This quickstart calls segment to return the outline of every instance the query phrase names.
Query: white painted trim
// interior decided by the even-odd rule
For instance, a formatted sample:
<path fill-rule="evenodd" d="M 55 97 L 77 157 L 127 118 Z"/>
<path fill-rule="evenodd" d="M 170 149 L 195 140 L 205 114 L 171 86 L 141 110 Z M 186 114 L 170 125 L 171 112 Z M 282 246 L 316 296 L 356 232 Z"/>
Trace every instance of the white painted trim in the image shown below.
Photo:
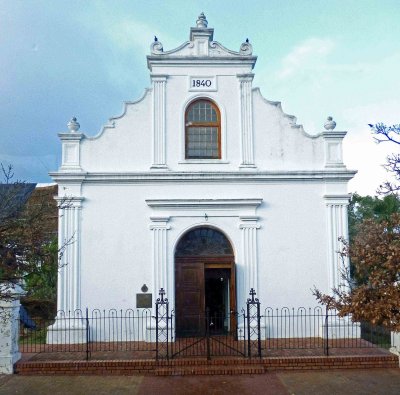
<path fill-rule="evenodd" d="M 55 182 L 60 183 L 67 181 L 102 182 L 128 183 L 159 182 L 178 182 L 182 181 L 189 182 L 211 182 L 216 181 L 220 183 L 226 183 L 257 182 L 266 183 L 271 182 L 275 183 L 284 182 L 302 182 L 306 181 L 313 182 L 329 181 L 346 182 L 353 178 L 357 172 L 353 170 L 329 169 L 324 170 L 295 171 L 253 171 L 249 170 L 245 172 L 235 171 L 231 172 L 227 171 L 216 171 L 198 172 L 186 171 L 176 172 L 172 171 L 166 172 L 125 172 L 121 173 L 109 172 L 103 172 L 83 173 L 75 174 L 71 172 L 53 172 L 49 173 Z"/>
<path fill-rule="evenodd" d="M 242 263 L 244 268 L 243 289 L 242 288 L 243 295 L 247 295 L 251 288 L 254 288 L 258 293 L 259 289 L 258 262 L 258 254 L 257 231 L 260 227 L 257 216 L 240 216 L 241 223 L 239 225 L 242 235 Z"/>
<path fill-rule="evenodd" d="M 261 204 L 263 199 L 258 198 L 249 199 L 246 198 L 242 199 L 146 199 L 147 205 L 155 209 L 165 209 L 181 211 L 185 209 L 194 210 L 204 210 L 209 209 L 219 210 L 223 209 L 238 210 L 254 210 Z"/>
<path fill-rule="evenodd" d="M 167 75 L 151 75 L 153 90 L 152 113 L 153 114 L 152 121 L 153 137 L 152 141 L 153 151 L 152 165 L 151 168 L 162 169 L 167 167 L 166 162 L 166 93 Z"/>
<path fill-rule="evenodd" d="M 237 74 L 237 78 L 239 82 L 239 96 L 240 118 L 241 142 L 241 162 L 240 167 L 255 167 L 254 152 L 253 120 L 253 101 L 252 82 L 254 77 L 254 73 L 248 73 L 244 74 Z"/>
<path fill-rule="evenodd" d="M 153 249 L 152 247 L 153 255 L 153 294 L 156 300 L 160 288 L 164 288 L 168 294 L 169 291 L 168 286 L 169 278 L 168 249 L 168 242 L 167 231 L 171 228 L 168 224 L 169 218 L 168 216 L 155 216 L 150 218 L 152 222 L 149 227 L 153 234 Z"/>
<path fill-rule="evenodd" d="M 59 208 L 59 248 L 65 247 L 60 262 L 61 267 L 58 273 L 57 294 L 57 310 L 61 310 L 66 313 L 80 309 L 81 305 L 81 253 L 80 249 L 81 227 L 81 212 L 83 197 L 72 197 L 68 198 L 72 203 L 64 208 Z M 64 198 L 55 198 L 59 201 Z"/>
<path fill-rule="evenodd" d="M 218 159 L 187 159 L 177 162 L 180 164 L 227 164 L 231 163 L 229 161 L 225 161 Z"/>
<path fill-rule="evenodd" d="M 348 218 L 347 207 L 349 203 L 350 195 L 325 195 L 324 197 L 326 205 L 327 221 L 327 243 L 328 241 L 327 252 L 328 276 L 329 291 L 334 288 L 338 288 L 343 283 L 342 276 L 342 271 L 348 270 L 349 266 L 349 259 L 346 257 L 341 258 L 339 252 L 342 248 L 339 238 L 343 238 L 348 241 Z"/>

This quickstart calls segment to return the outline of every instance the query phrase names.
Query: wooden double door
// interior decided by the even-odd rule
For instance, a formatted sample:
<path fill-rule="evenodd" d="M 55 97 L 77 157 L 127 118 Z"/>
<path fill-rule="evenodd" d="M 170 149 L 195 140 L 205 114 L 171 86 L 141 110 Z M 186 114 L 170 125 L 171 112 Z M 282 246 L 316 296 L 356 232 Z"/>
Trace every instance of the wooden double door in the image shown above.
<path fill-rule="evenodd" d="M 207 328 L 216 334 L 228 332 L 235 324 L 236 302 L 236 287 L 234 257 L 230 256 L 223 257 L 207 256 L 197 257 L 184 257 L 176 258 L 175 265 L 175 313 L 176 333 L 178 337 L 203 336 Z"/>

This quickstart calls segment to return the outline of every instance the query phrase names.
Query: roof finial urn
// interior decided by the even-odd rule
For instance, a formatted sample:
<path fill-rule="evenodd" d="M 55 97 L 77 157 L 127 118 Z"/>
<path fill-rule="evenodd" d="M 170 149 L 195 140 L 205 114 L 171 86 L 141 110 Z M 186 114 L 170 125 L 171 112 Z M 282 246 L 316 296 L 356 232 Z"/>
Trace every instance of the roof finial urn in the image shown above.
<path fill-rule="evenodd" d="M 208 22 L 205 15 L 204 16 L 204 12 L 202 12 L 199 16 L 196 22 L 198 28 L 207 28 L 208 24 Z"/>
<path fill-rule="evenodd" d="M 336 123 L 331 116 L 328 116 L 327 120 L 324 125 L 324 128 L 329 131 L 331 131 L 335 129 L 336 125 Z"/>
<path fill-rule="evenodd" d="M 80 125 L 77 121 L 77 119 L 78 118 L 74 117 L 68 122 L 67 126 L 70 132 L 73 133 L 78 131 L 80 127 Z"/>

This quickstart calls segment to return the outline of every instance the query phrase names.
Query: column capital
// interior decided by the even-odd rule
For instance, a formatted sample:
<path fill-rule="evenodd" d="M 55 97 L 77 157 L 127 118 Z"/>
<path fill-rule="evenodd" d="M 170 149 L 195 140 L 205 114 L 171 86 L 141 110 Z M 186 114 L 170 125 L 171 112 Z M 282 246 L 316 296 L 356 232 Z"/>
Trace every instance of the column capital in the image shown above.
<path fill-rule="evenodd" d="M 254 73 L 245 73 L 243 74 L 238 74 L 236 75 L 237 77 L 240 81 L 249 82 L 253 81 L 254 75 Z"/>
<path fill-rule="evenodd" d="M 240 229 L 249 228 L 259 229 L 260 228 L 260 224 L 258 222 L 259 217 L 257 216 L 247 215 L 245 216 L 241 216 L 239 217 L 240 221 L 242 221 L 239 225 L 239 227 Z"/>
<path fill-rule="evenodd" d="M 325 195 L 323 196 L 326 204 L 327 206 L 330 205 L 348 205 L 351 197 L 351 194 L 341 194 L 339 195 Z"/>
<path fill-rule="evenodd" d="M 150 219 L 153 222 L 149 225 L 150 229 L 150 230 L 159 229 L 163 229 L 168 230 L 171 228 L 168 224 L 168 222 L 170 218 L 169 216 L 151 216 Z"/>
<path fill-rule="evenodd" d="M 157 74 L 151 74 L 150 77 L 151 77 L 151 81 L 158 82 L 166 82 L 167 80 L 168 75 L 167 77 L 167 75 Z"/>
<path fill-rule="evenodd" d="M 75 196 L 57 196 L 54 198 L 57 202 L 57 204 L 58 208 L 62 209 L 77 208 L 81 208 L 83 202 L 85 198 L 80 196 L 81 197 Z"/>

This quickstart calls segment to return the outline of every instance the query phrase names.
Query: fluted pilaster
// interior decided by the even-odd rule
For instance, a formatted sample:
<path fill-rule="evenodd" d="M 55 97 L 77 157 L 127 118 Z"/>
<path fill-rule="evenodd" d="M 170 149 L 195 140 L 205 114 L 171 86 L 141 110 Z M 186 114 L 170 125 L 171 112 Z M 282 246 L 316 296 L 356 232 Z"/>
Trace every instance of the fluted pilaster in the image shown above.
<path fill-rule="evenodd" d="M 343 246 L 339 240 L 341 238 L 348 240 L 348 214 L 347 209 L 349 201 L 349 195 L 344 195 L 334 196 L 326 195 L 325 198 L 327 213 L 327 224 L 328 246 L 328 258 L 327 256 L 329 279 L 328 283 L 330 289 L 337 288 L 343 283 L 342 274 L 348 270 L 349 266 L 349 261 L 347 257 L 342 258 L 339 253 Z"/>
<path fill-rule="evenodd" d="M 165 99 L 166 91 L 166 76 L 152 76 L 153 94 L 153 163 L 151 167 L 158 169 L 167 167 L 166 162 L 166 141 L 165 137 L 166 127 L 166 103 Z"/>
<path fill-rule="evenodd" d="M 241 130 L 241 143 L 242 159 L 240 167 L 255 167 L 254 158 L 253 133 L 252 88 L 252 81 L 255 75 L 250 73 L 251 74 L 241 74 L 237 75 L 240 85 L 240 108 Z"/>
<path fill-rule="evenodd" d="M 168 248 L 167 231 L 171 227 L 168 225 L 169 217 L 151 217 L 152 222 L 150 228 L 153 234 L 153 295 L 157 296 L 160 289 L 164 288 L 168 295 L 168 263 L 167 246 Z"/>
<path fill-rule="evenodd" d="M 81 231 L 80 227 L 81 217 L 81 209 L 83 197 L 68 197 L 66 198 L 57 198 L 59 206 L 59 230 L 60 268 L 58 275 L 57 304 L 57 309 L 65 312 L 77 310 L 81 308 L 81 285 L 80 280 L 81 276 L 80 247 L 80 239 Z"/>
<path fill-rule="evenodd" d="M 246 295 L 251 288 L 259 289 L 258 278 L 258 265 L 257 242 L 257 229 L 261 228 L 258 222 L 258 217 L 254 216 L 248 216 L 244 217 L 240 217 L 241 222 L 239 226 L 242 233 L 242 245 L 243 255 L 242 259 L 244 278 L 243 276 L 244 295 Z"/>

